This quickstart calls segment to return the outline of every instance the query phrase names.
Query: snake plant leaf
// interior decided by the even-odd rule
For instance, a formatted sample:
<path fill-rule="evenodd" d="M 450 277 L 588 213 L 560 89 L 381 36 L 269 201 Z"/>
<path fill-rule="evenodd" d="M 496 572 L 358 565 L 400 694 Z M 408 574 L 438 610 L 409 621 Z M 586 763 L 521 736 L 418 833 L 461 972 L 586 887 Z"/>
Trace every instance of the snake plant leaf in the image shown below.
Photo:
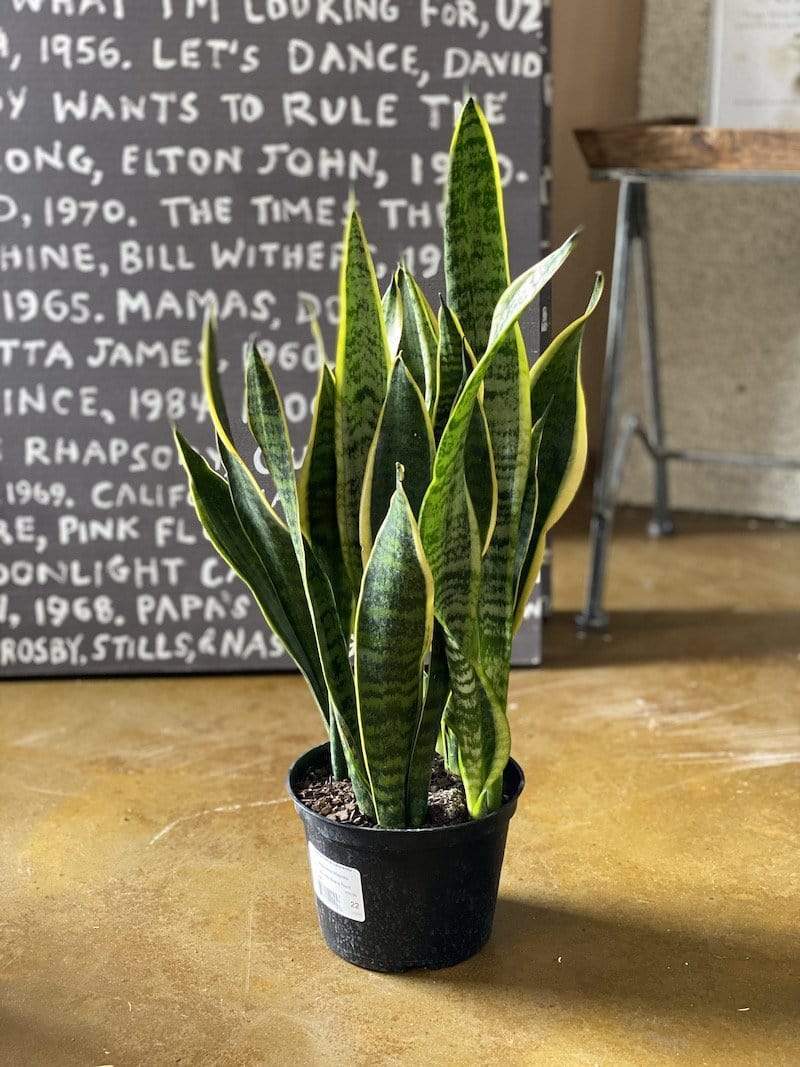
<path fill-rule="evenodd" d="M 284 616 L 292 624 L 287 632 L 295 637 L 285 646 L 297 663 L 302 642 L 303 674 L 306 670 L 319 671 L 312 687 L 327 725 L 330 713 L 328 695 L 319 700 L 325 687 L 325 674 L 306 595 L 304 581 L 294 551 L 292 560 L 287 552 L 287 546 L 294 547 L 291 534 L 266 497 L 250 469 L 241 458 L 233 440 L 218 368 L 216 319 L 210 310 L 205 317 L 201 348 L 201 374 L 210 415 L 217 435 L 218 450 L 228 478 L 227 486 L 234 514 L 238 520 L 243 536 L 274 587 L 281 594 Z M 314 641 L 310 642 L 307 624 L 310 620 Z M 283 628 L 284 619 L 279 615 L 274 621 Z M 284 640 L 280 631 L 275 632 Z"/>
<path fill-rule="evenodd" d="M 354 210 L 347 220 L 340 280 L 340 320 L 337 345 L 335 380 L 335 434 L 337 469 L 337 511 L 344 559 L 353 592 L 358 590 L 362 573 L 362 563 L 359 539 L 359 515 L 364 473 L 385 396 L 390 365 L 389 347 L 373 262 L 359 216 Z"/>
<path fill-rule="evenodd" d="M 540 449 L 546 420 L 549 409 L 546 409 L 534 426 L 531 435 L 531 459 L 520 523 L 520 536 L 518 541 L 515 573 L 518 581 L 530 542 L 538 508 L 539 488 L 538 473 Z"/>
<path fill-rule="evenodd" d="M 461 556 L 465 581 L 460 581 L 455 574 L 451 575 L 451 594 L 449 598 L 441 598 L 440 609 L 447 623 L 442 626 L 445 638 L 451 689 L 451 696 L 447 708 L 447 726 L 455 741 L 459 773 L 463 781 L 469 813 L 476 818 L 484 813 L 486 790 L 490 788 L 496 774 L 496 764 L 504 769 L 510 753 L 510 740 L 504 708 L 499 698 L 492 693 L 479 659 L 479 637 L 476 624 L 480 587 L 480 544 L 477 526 L 468 494 L 464 493 L 466 525 L 461 526 L 470 547 L 469 555 Z M 456 593 L 460 587 L 464 592 L 464 599 L 460 604 Z M 456 540 L 455 547 L 462 549 L 462 541 Z M 454 533 L 459 530 L 458 523 L 453 523 Z"/>
<path fill-rule="evenodd" d="M 428 303 L 416 281 L 407 269 L 401 265 L 397 273 L 397 281 L 403 309 L 403 327 L 400 347 L 409 370 L 424 396 L 426 405 L 429 411 L 433 410 L 436 397 L 437 350 L 438 346 L 437 330 L 438 326 Z"/>
<path fill-rule="evenodd" d="M 482 554 L 487 553 L 495 531 L 498 505 L 498 486 L 494 455 L 486 415 L 481 398 L 477 398 L 465 446 L 466 452 L 466 476 L 468 489 L 475 511 L 481 540 Z"/>
<path fill-rule="evenodd" d="M 495 530 L 498 504 L 498 485 L 493 447 L 483 402 L 483 390 L 478 394 L 465 444 L 465 472 L 468 490 L 474 507 L 481 539 L 483 556 L 487 553 Z M 469 344 L 464 337 L 464 378 L 464 384 L 477 364 Z"/>
<path fill-rule="evenodd" d="M 557 249 L 537 264 L 527 270 L 510 285 L 497 304 L 491 326 L 489 347 L 467 380 L 454 406 L 438 446 L 434 469 L 434 477 L 423 505 L 423 513 L 427 504 L 439 511 L 449 493 L 455 491 L 455 481 L 451 477 L 454 466 L 464 464 L 464 447 L 472 416 L 473 409 L 482 384 L 499 348 L 522 314 L 550 281 L 573 251 L 577 240 L 577 234 L 573 234 Z"/>
<path fill-rule="evenodd" d="M 475 353 L 480 356 L 488 349 L 491 323 L 498 300 L 509 284 L 508 249 L 498 160 L 491 132 L 481 109 L 473 99 L 469 99 L 462 110 L 451 144 L 445 210 L 444 254 L 447 301 L 455 313 Z"/>
<path fill-rule="evenodd" d="M 341 624 L 331 583 L 302 532 L 299 501 L 291 445 L 283 405 L 271 372 L 254 347 L 248 361 L 246 372 L 246 398 L 249 428 L 259 446 L 276 486 L 286 519 L 311 612 L 323 671 L 357 797 L 360 807 L 359 789 L 366 791 L 363 762 L 357 741 L 358 721 L 354 680 L 349 662 L 348 643 Z"/>
<path fill-rule="evenodd" d="M 420 531 L 436 588 L 436 617 L 449 635 L 448 651 L 454 700 L 447 718 L 458 738 L 460 756 L 470 782 L 464 781 L 471 813 L 480 810 L 484 798 L 496 790 L 508 759 L 509 733 L 504 707 L 504 692 L 493 690 L 490 676 L 480 677 L 482 670 L 470 648 L 466 633 L 459 631 L 458 625 L 465 615 L 477 616 L 475 569 L 480 583 L 480 542 L 473 513 L 476 537 L 472 538 L 463 498 L 468 498 L 464 470 L 465 446 L 482 382 L 498 350 L 520 316 L 565 261 L 575 246 L 575 236 L 517 279 L 497 304 L 490 332 L 490 346 L 466 382 L 448 420 L 437 451 L 432 482 L 426 494 L 420 514 Z M 495 739 L 493 759 L 478 794 L 473 793 L 482 762 L 480 744 L 487 699 L 493 716 Z M 458 689 L 464 692 L 463 715 L 469 725 L 458 731 Z M 476 674 L 480 682 L 481 698 L 469 699 L 470 688 L 475 689 Z"/>
<path fill-rule="evenodd" d="M 268 500 L 252 473 L 239 454 L 233 440 L 218 369 L 216 319 L 210 310 L 205 317 L 201 349 L 201 374 L 210 415 L 217 435 L 218 450 L 228 477 L 227 488 L 233 512 L 239 523 L 244 538 L 281 600 L 282 614 L 272 607 L 272 617 L 279 628 L 275 631 L 309 680 L 328 726 L 330 718 L 330 702 L 314 624 L 306 594 L 304 578 L 294 550 L 290 556 L 286 548 L 295 546 L 291 534 Z M 350 716 L 351 728 L 355 721 L 354 709 Z M 263 613 L 266 607 L 259 601 Z"/>
<path fill-rule="evenodd" d="M 316 308 L 312 302 L 304 299 L 303 303 L 309 318 L 309 324 L 312 337 L 316 347 L 319 360 L 321 365 L 328 362 L 326 347 Z"/>
<path fill-rule="evenodd" d="M 415 295 L 414 297 L 415 301 L 421 308 L 435 337 L 438 338 L 438 318 L 412 272 L 402 262 L 398 269 L 402 270 L 406 275 L 410 283 Z"/>
<path fill-rule="evenodd" d="M 345 635 L 349 634 L 352 621 L 353 599 L 343 559 L 336 513 L 336 477 L 334 431 L 334 384 L 332 371 L 324 360 L 324 349 L 320 348 L 321 364 L 308 445 L 298 479 L 298 491 L 301 527 L 331 584 L 338 615 Z M 346 759 L 333 709 L 329 709 L 329 729 L 333 778 L 341 779 L 347 776 Z"/>
<path fill-rule="evenodd" d="M 345 634 L 349 634 L 352 619 L 353 599 L 344 564 L 336 511 L 335 402 L 335 386 L 332 372 L 329 365 L 322 363 L 313 410 L 312 423 L 307 449 L 298 479 L 298 492 L 301 528 L 330 580 L 340 620 Z"/>
<path fill-rule="evenodd" d="M 489 340 L 490 350 L 499 349 L 495 362 L 504 372 L 503 376 L 486 374 L 484 400 L 495 456 L 498 484 L 498 516 L 492 541 L 484 561 L 481 603 L 482 637 L 482 662 L 494 691 L 503 694 L 507 693 L 510 653 L 518 608 L 517 554 L 521 519 L 530 464 L 530 432 L 533 416 L 526 370 L 521 355 L 514 361 L 500 338 L 507 334 L 504 323 L 517 317 L 530 302 L 530 272 L 526 272 L 510 285 L 501 298 L 492 321 Z M 508 413 L 517 393 L 519 398 L 517 411 L 518 423 Z M 555 255 L 571 248 L 577 235 L 573 235 Z"/>
<path fill-rule="evenodd" d="M 466 443 L 466 462 L 465 467 L 468 486 L 478 520 L 484 553 L 488 548 L 495 526 L 497 511 L 497 484 L 494 456 L 481 393 L 479 395 Z M 439 328 L 437 395 L 434 411 L 434 433 L 436 440 L 440 439 L 454 403 L 477 362 L 455 313 L 442 301 Z"/>
<path fill-rule="evenodd" d="M 306 679 L 327 724 L 328 696 L 324 681 L 311 618 L 288 532 L 265 511 L 263 515 L 263 536 L 259 548 L 253 545 L 244 530 L 234 507 L 228 485 L 176 430 L 174 436 L 180 458 L 187 475 L 195 509 L 212 545 L 226 563 L 250 589 L 268 625 L 275 633 Z"/>
<path fill-rule="evenodd" d="M 406 472 L 403 487 L 415 518 L 418 516 L 423 497 L 430 483 L 435 447 L 432 428 L 424 399 L 402 357 L 397 357 L 390 376 L 388 390 L 365 471 L 360 520 L 360 535 L 364 565 L 372 549 L 374 537 L 384 520 L 395 490 L 397 463 L 401 464 Z"/>
<path fill-rule="evenodd" d="M 275 585 L 299 572 L 300 584 L 288 583 L 286 595 L 305 603 L 305 610 L 309 612 L 327 698 L 327 711 L 323 710 L 330 737 L 330 719 L 334 720 L 344 751 L 348 770 L 359 805 L 366 814 L 372 814 L 371 801 L 357 737 L 357 719 L 353 681 L 347 657 L 347 644 L 342 634 L 329 581 L 309 548 L 301 565 L 293 538 L 269 507 L 265 496 L 254 483 L 247 468 L 238 456 L 228 451 L 223 441 L 218 437 L 218 446 L 228 478 L 231 500 L 244 532 L 260 558 L 267 567 L 273 536 L 281 540 L 284 552 L 284 569 L 273 569 Z M 291 548 L 293 559 L 289 561 L 286 551 L 287 546 Z M 333 761 L 337 739 L 334 737 Z"/>
<path fill-rule="evenodd" d="M 523 352 L 511 352 L 507 343 L 498 350 L 493 369 L 485 378 L 484 408 L 494 453 L 497 487 L 496 519 L 491 541 L 484 556 L 481 579 L 480 617 L 481 621 L 481 660 L 494 688 L 505 705 L 513 631 L 513 618 L 516 601 L 515 566 L 519 530 L 530 460 L 531 434 L 531 413 L 527 360 Z M 499 366 L 503 375 L 496 374 Z"/>
<path fill-rule="evenodd" d="M 514 627 L 519 628 L 523 620 L 524 609 L 540 570 L 548 533 L 563 515 L 575 497 L 585 468 L 587 449 L 586 407 L 580 372 L 582 341 L 586 325 L 601 301 L 604 285 L 603 276 L 598 274 L 586 311 L 556 338 L 530 371 L 531 404 L 536 417 L 547 411 L 539 458 L 538 490 L 539 498 L 537 513 L 522 565 L 518 569 L 518 585 Z"/>
<path fill-rule="evenodd" d="M 463 354 L 465 341 L 462 329 L 455 315 L 442 298 L 439 314 L 437 354 L 437 391 L 432 418 L 434 429 L 435 441 L 439 441 L 462 384 L 463 376 Z"/>
<path fill-rule="evenodd" d="M 486 762 L 494 750 L 494 733 L 491 700 L 480 674 L 476 623 L 479 603 L 481 566 L 481 541 L 476 517 L 468 491 L 463 468 L 464 455 L 463 447 L 459 458 L 450 469 L 450 491 L 437 498 L 427 493 L 420 516 L 420 533 L 434 579 L 434 612 L 444 636 L 452 694 L 448 706 L 447 723 L 457 739 L 460 769 L 470 814 L 477 818 L 482 812 L 481 793 L 492 766 Z M 441 540 L 441 533 L 446 531 L 446 545 Z M 447 511 L 436 510 L 439 505 Z"/>
<path fill-rule="evenodd" d="M 497 698 L 491 695 L 487 678 L 476 661 L 471 660 L 450 636 L 446 634 L 448 661 L 452 690 L 447 712 L 447 726 L 454 739 L 459 771 L 464 786 L 468 810 L 473 819 L 489 812 L 488 798 L 494 795 L 495 782 L 500 779 L 510 756 L 510 733 L 504 709 Z"/>
<path fill-rule="evenodd" d="M 433 759 L 446 705 L 450 692 L 450 686 L 445 635 L 438 623 L 434 623 L 429 667 L 422 714 L 419 721 L 409 767 L 407 791 L 407 817 L 409 826 L 418 827 L 422 825 L 427 814 L 429 789 Z"/>
<path fill-rule="evenodd" d="M 230 421 L 227 412 L 218 370 L 217 337 L 217 325 L 216 314 L 213 308 L 208 308 L 204 318 L 201 345 L 201 376 L 210 416 L 216 432 L 224 441 L 229 450 L 236 451 L 231 435 Z"/>
<path fill-rule="evenodd" d="M 382 305 L 390 354 L 394 357 L 400 352 L 403 332 L 403 303 L 398 283 L 397 272 L 395 272 L 389 285 L 382 299 Z"/>
<path fill-rule="evenodd" d="M 489 350 L 495 351 L 544 287 L 561 267 L 577 245 L 582 230 L 577 229 L 566 239 L 562 245 L 536 264 L 526 270 L 511 282 L 499 300 L 492 319 L 489 340 Z M 542 282 L 542 276 L 546 276 L 546 280 Z"/>
<path fill-rule="evenodd" d="M 364 573 L 356 614 L 355 635 L 355 666 L 359 717 L 364 754 L 377 820 L 383 827 L 400 828 L 407 825 L 407 787 L 410 757 L 419 728 L 421 709 L 421 679 L 424 660 L 431 642 L 433 619 L 433 585 L 413 513 L 403 490 L 398 469 L 398 485 L 383 525 L 379 530 Z"/>
<path fill-rule="evenodd" d="M 503 704 L 507 688 L 515 595 L 514 568 L 519 527 L 530 459 L 531 412 L 527 356 L 516 320 L 506 339 L 496 344 L 492 363 L 485 373 L 483 403 L 494 455 L 497 486 L 497 504 L 494 531 L 483 561 L 481 580 L 481 661 Z M 478 105 L 472 99 L 464 106 L 451 147 L 445 220 L 445 268 L 448 298 L 476 352 L 484 352 L 489 345 L 494 312 L 510 281 L 503 198 L 497 154 L 489 126 Z"/>
<path fill-rule="evenodd" d="M 226 406 L 219 373 L 217 350 L 217 329 L 215 314 L 211 310 L 205 316 L 201 349 L 201 374 L 205 397 L 218 442 L 224 449 L 225 455 L 219 452 L 228 473 L 227 457 L 231 466 L 236 468 L 237 483 L 247 488 L 248 495 L 254 501 L 261 501 L 272 528 L 283 527 L 284 532 L 288 532 L 285 524 L 263 492 L 253 473 L 241 457 L 232 436 L 231 425 Z"/>
<path fill-rule="evenodd" d="M 439 743 L 437 749 L 443 757 L 445 767 L 451 774 L 460 775 L 458 751 L 458 746 L 456 736 L 447 724 L 446 718 L 447 712 L 446 708 L 443 720 Z"/>

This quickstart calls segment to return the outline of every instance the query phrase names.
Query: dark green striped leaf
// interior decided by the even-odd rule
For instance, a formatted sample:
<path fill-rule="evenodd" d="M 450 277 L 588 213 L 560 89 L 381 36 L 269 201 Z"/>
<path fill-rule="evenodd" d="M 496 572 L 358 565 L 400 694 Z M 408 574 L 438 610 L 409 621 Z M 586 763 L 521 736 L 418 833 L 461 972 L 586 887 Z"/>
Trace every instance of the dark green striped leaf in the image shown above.
<path fill-rule="evenodd" d="M 466 452 L 466 476 L 469 493 L 475 510 L 483 553 L 487 552 L 495 530 L 498 504 L 498 487 L 494 455 L 486 416 L 481 398 L 479 396 L 474 408 L 465 446 Z"/>
<path fill-rule="evenodd" d="M 360 219 L 353 210 L 346 225 L 340 283 L 340 320 L 337 347 L 335 380 L 336 404 L 337 509 L 344 560 L 354 592 L 358 590 L 362 572 L 362 563 L 359 539 L 359 514 L 364 472 L 386 392 L 390 358 L 381 302 L 372 259 Z"/>
<path fill-rule="evenodd" d="M 435 440 L 439 441 L 462 384 L 464 339 L 463 332 L 455 315 L 449 307 L 442 301 L 439 316 L 437 355 L 437 392 L 433 418 Z"/>
<path fill-rule="evenodd" d="M 430 482 L 435 448 L 432 429 L 423 396 L 401 357 L 397 357 L 391 372 L 388 389 L 365 472 L 360 521 L 360 535 L 364 564 L 370 553 L 375 535 L 383 522 L 395 491 L 397 463 L 405 469 L 404 490 L 414 514 L 418 516 L 422 500 Z"/>
<path fill-rule="evenodd" d="M 317 650 L 315 634 L 292 544 L 287 531 L 265 504 L 260 509 L 261 534 L 255 546 L 248 537 L 234 507 L 228 485 L 188 443 L 176 429 L 175 438 L 180 458 L 188 477 L 193 502 L 201 523 L 214 547 L 226 563 L 248 586 L 268 625 L 273 630 L 308 682 L 323 716 L 327 723 L 328 695 Z"/>
<path fill-rule="evenodd" d="M 303 535 L 292 451 L 283 406 L 271 372 L 254 348 L 248 362 L 246 376 L 246 396 L 249 427 L 262 452 L 266 465 L 274 480 L 287 522 L 311 612 L 323 671 L 360 807 L 366 786 L 358 737 L 358 722 L 354 681 L 349 662 L 347 638 L 343 632 L 331 584 Z"/>
<path fill-rule="evenodd" d="M 320 694 L 324 679 L 317 641 L 311 642 L 305 624 L 307 619 L 312 621 L 312 635 L 314 630 L 302 575 L 296 560 L 292 561 L 286 553 L 287 545 L 293 546 L 291 535 L 261 489 L 253 474 L 241 458 L 231 435 L 231 429 L 218 370 L 216 321 L 210 312 L 205 318 L 201 349 L 201 373 L 210 416 L 216 432 L 219 453 L 228 476 L 227 487 L 234 512 L 247 542 L 273 585 L 281 594 L 286 618 L 295 620 L 294 633 L 303 644 L 305 664 L 315 669 L 319 662 L 319 680 L 314 687 L 315 695 Z M 327 722 L 329 715 L 329 703 L 327 695 L 319 706 Z M 297 642 L 288 649 L 297 662 Z M 282 626 L 282 619 L 278 618 L 277 623 Z"/>
<path fill-rule="evenodd" d="M 420 533 L 434 579 L 434 611 L 444 635 L 452 695 L 448 706 L 447 723 L 457 739 L 460 771 L 464 784 L 470 814 L 477 818 L 481 812 L 481 793 L 490 768 L 487 762 L 493 750 L 494 732 L 486 713 L 491 701 L 480 676 L 478 636 L 476 627 L 480 588 L 481 548 L 480 534 L 464 476 L 462 450 L 461 461 L 451 468 L 450 491 L 436 499 L 426 495 L 420 518 Z M 441 531 L 446 531 L 446 545 L 440 538 Z M 445 511 L 436 510 L 439 503 Z"/>
<path fill-rule="evenodd" d="M 531 414 L 527 358 L 516 316 L 506 338 L 495 342 L 493 359 L 484 376 L 483 405 L 494 457 L 497 492 L 495 523 L 482 565 L 480 603 L 480 660 L 493 692 L 494 727 L 498 736 L 508 734 L 505 712 L 515 600 L 514 563 L 530 455 Z M 491 333 L 495 310 L 509 284 L 508 248 L 499 168 L 492 133 L 479 107 L 470 99 L 461 113 L 451 148 L 445 222 L 445 269 L 448 299 L 475 351 L 482 354 L 492 343 Z"/>
<path fill-rule="evenodd" d="M 217 328 L 216 315 L 212 310 L 208 310 L 204 319 L 201 347 L 201 374 L 206 400 L 209 408 L 209 412 L 217 434 L 222 438 L 229 450 L 236 451 L 231 436 L 231 430 L 218 371 L 217 338 Z"/>
<path fill-rule="evenodd" d="M 304 301 L 304 305 L 309 316 L 310 330 L 317 349 L 320 365 L 328 363 L 326 347 L 317 312 L 313 303 L 309 301 Z"/>
<path fill-rule="evenodd" d="M 449 772 L 458 775 L 460 774 L 458 751 L 458 745 L 455 735 L 447 724 L 447 708 L 443 719 L 441 735 L 437 748 L 441 753 L 445 763 L 445 766 Z"/>
<path fill-rule="evenodd" d="M 469 492 L 476 512 L 484 553 L 493 534 L 497 513 L 497 485 L 494 456 L 481 391 L 472 418 L 466 444 L 465 470 Z M 476 365 L 477 361 L 454 313 L 444 303 L 440 313 L 440 326 L 438 356 L 439 370 L 439 386 L 434 416 L 439 426 L 438 441 L 441 437 L 453 406 L 466 380 Z"/>
<path fill-rule="evenodd" d="M 298 490 L 301 527 L 331 584 L 339 618 L 345 635 L 350 633 L 353 608 L 353 599 L 348 578 L 345 571 L 336 513 L 336 477 L 334 431 L 334 383 L 331 369 L 324 361 L 321 365 L 318 387 L 313 409 L 312 426 L 304 460 L 298 479 Z M 346 763 L 335 715 L 329 710 L 329 728 L 333 772 L 336 779 L 346 777 Z"/>
<path fill-rule="evenodd" d="M 401 348 L 403 329 L 403 304 L 397 280 L 397 273 L 395 273 L 388 288 L 384 294 L 382 304 L 390 355 L 394 357 L 398 354 Z"/>
<path fill-rule="evenodd" d="M 353 604 L 349 581 L 346 575 L 336 514 L 336 471 L 334 419 L 335 389 L 332 371 L 327 364 L 322 364 L 313 411 L 312 424 L 307 449 L 298 479 L 298 491 L 301 527 L 331 583 L 342 627 L 346 634 L 350 632 Z"/>
<path fill-rule="evenodd" d="M 355 661 L 359 719 L 365 759 L 377 820 L 381 826 L 399 828 L 407 825 L 407 787 L 411 753 L 419 730 L 423 663 L 431 641 L 433 618 L 433 597 L 432 578 L 424 556 L 414 516 L 399 481 L 385 521 L 378 533 L 364 575 L 356 615 Z"/>
<path fill-rule="evenodd" d="M 520 536 L 518 541 L 515 574 L 518 582 L 527 548 L 530 542 L 538 508 L 538 499 L 539 491 L 538 472 L 540 448 L 545 424 L 547 417 L 547 409 L 532 428 L 531 439 L 531 460 L 520 522 Z"/>
<path fill-rule="evenodd" d="M 475 353 L 480 357 L 488 348 L 490 327 L 497 302 L 509 283 L 508 256 L 498 162 L 490 129 L 481 110 L 471 98 L 465 105 L 458 121 L 451 146 L 445 209 L 444 253 L 448 305 L 453 309 Z"/>
<path fill-rule="evenodd" d="M 445 638 L 444 633 L 438 623 L 434 623 L 433 634 L 423 711 L 420 717 L 409 768 L 407 795 L 407 810 L 408 824 L 412 827 L 421 826 L 425 820 L 428 806 L 428 797 L 433 759 L 444 713 L 450 692 L 450 687 Z"/>
<path fill-rule="evenodd" d="M 454 650 L 448 644 L 454 711 L 459 687 L 465 694 L 465 719 L 470 720 L 461 737 L 450 710 L 447 718 L 457 735 L 462 761 L 474 761 L 473 775 L 477 774 L 478 758 L 482 760 L 480 732 L 485 703 L 478 705 L 466 699 L 473 681 L 467 668 L 475 675 L 482 669 L 466 649 L 465 634 L 457 632 L 459 619 L 477 615 L 475 547 L 481 552 L 474 512 L 475 538 L 471 533 L 464 502 L 467 498 L 464 468 L 465 445 L 481 385 L 499 347 L 512 329 L 519 316 L 558 270 L 574 247 L 575 239 L 571 237 L 563 246 L 525 273 L 510 288 L 510 296 L 501 298 L 493 318 L 490 347 L 468 379 L 454 407 L 439 445 L 434 465 L 434 475 L 421 509 L 420 526 L 425 551 L 434 577 L 436 593 L 436 616 L 457 646 Z M 488 678 L 483 677 L 484 698 L 489 700 L 494 718 L 495 746 L 492 762 L 482 788 L 490 792 L 501 777 L 507 761 L 508 727 L 505 718 L 504 695 L 493 692 Z M 474 795 L 470 810 L 480 809 L 481 798 Z M 470 561 L 467 568 L 462 564 L 465 558 Z"/>
<path fill-rule="evenodd" d="M 412 275 L 402 265 L 396 274 L 403 311 L 403 327 L 400 348 L 409 370 L 424 396 L 427 409 L 432 412 L 435 401 L 437 385 L 436 380 L 438 339 L 436 333 L 438 328 L 429 305 Z"/>
<path fill-rule="evenodd" d="M 523 352 L 514 350 L 507 343 L 500 346 L 493 365 L 484 382 L 484 407 L 494 455 L 497 486 L 497 505 L 494 531 L 483 561 L 480 604 L 481 634 L 481 661 L 495 691 L 505 706 L 509 672 L 515 602 L 515 563 L 520 522 L 530 458 L 531 415 L 527 360 Z"/>
<path fill-rule="evenodd" d="M 518 567 L 518 584 L 515 618 L 515 627 L 521 626 L 525 606 L 537 579 L 546 545 L 547 534 L 563 515 L 576 495 L 584 472 L 587 450 L 586 407 L 580 372 L 582 342 L 586 324 L 598 306 L 603 292 L 603 276 L 598 274 L 586 312 L 558 336 L 532 368 L 529 382 L 532 407 L 536 418 L 547 412 L 538 461 L 538 507 L 535 522 L 525 548 L 524 560 Z"/>
<path fill-rule="evenodd" d="M 475 511 L 479 529 L 483 555 L 488 551 L 496 526 L 498 503 L 498 486 L 493 448 L 483 401 L 483 390 L 479 390 L 465 444 L 465 471 L 468 489 Z M 464 338 L 464 382 L 477 364 L 468 342 Z"/>

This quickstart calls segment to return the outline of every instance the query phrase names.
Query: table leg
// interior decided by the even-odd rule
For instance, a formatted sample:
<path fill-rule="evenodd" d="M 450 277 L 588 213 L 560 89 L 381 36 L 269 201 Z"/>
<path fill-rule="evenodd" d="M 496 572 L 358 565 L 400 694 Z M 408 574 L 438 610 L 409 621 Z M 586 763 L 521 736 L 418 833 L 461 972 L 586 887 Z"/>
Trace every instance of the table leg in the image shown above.
<path fill-rule="evenodd" d="M 674 529 L 669 507 L 668 460 L 664 457 L 665 437 L 662 410 L 662 403 L 649 223 L 647 186 L 644 182 L 636 184 L 634 192 L 635 240 L 633 245 L 636 276 L 637 302 L 640 319 L 640 337 L 644 398 L 647 420 L 648 434 L 654 446 L 653 456 L 654 470 L 654 512 L 647 529 L 652 537 L 671 535 Z"/>
<path fill-rule="evenodd" d="M 603 608 L 607 555 L 612 529 L 615 500 L 613 469 L 616 448 L 618 393 L 621 382 L 622 361 L 629 287 L 631 245 L 636 225 L 635 201 L 636 183 L 624 178 L 620 185 L 616 228 L 613 275 L 610 297 L 607 343 L 604 367 L 602 405 L 602 451 L 599 471 L 595 479 L 590 537 L 590 567 L 585 608 L 575 621 L 581 629 L 605 629 L 609 618 Z"/>

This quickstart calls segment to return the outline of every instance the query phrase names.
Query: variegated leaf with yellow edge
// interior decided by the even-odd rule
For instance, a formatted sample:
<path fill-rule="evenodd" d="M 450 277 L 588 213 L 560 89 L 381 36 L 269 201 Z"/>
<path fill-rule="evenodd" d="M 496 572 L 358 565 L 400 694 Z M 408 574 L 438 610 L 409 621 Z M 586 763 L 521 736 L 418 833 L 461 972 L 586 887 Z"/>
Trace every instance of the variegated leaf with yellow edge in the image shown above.
<path fill-rule="evenodd" d="M 398 269 L 396 276 L 399 294 L 402 304 L 402 333 L 399 347 L 407 366 L 424 397 L 428 410 L 433 411 L 436 398 L 437 384 L 436 377 L 437 371 L 438 325 L 429 304 L 416 281 L 408 270 L 402 264 Z"/>
<path fill-rule="evenodd" d="M 538 474 L 531 472 L 538 484 L 538 507 L 524 557 L 518 556 L 515 631 L 524 620 L 524 610 L 539 574 L 546 544 L 547 534 L 564 514 L 576 495 L 584 472 L 587 454 L 586 402 L 581 380 L 581 349 L 585 327 L 601 300 L 604 284 L 602 275 L 598 274 L 586 312 L 557 336 L 530 371 L 531 405 L 537 419 L 546 413 L 538 459 Z"/>
<path fill-rule="evenodd" d="M 478 642 L 465 620 L 476 618 L 481 573 L 480 542 L 475 518 L 466 488 L 464 469 L 465 445 L 480 387 L 499 349 L 522 314 L 570 255 L 576 240 L 574 235 L 552 254 L 525 272 L 506 290 L 495 308 L 487 351 L 466 382 L 447 423 L 437 451 L 433 478 L 420 513 L 420 533 L 434 580 L 436 617 L 446 631 L 453 696 L 446 720 L 458 737 L 460 751 L 466 745 L 465 760 L 481 750 L 479 708 L 485 708 L 474 695 L 476 678 L 481 683 L 482 697 L 491 707 L 495 740 L 483 781 L 475 781 L 486 756 L 476 757 L 471 771 L 465 767 L 465 783 L 471 814 L 479 814 L 489 793 L 501 779 L 510 753 L 504 694 L 494 691 L 478 659 Z"/>
<path fill-rule="evenodd" d="M 331 583 L 303 534 L 292 450 L 283 405 L 272 375 L 257 351 L 253 348 L 246 369 L 246 397 L 249 427 L 275 483 L 295 550 L 314 625 L 320 658 L 331 703 L 331 711 L 336 721 L 359 805 L 370 805 L 361 749 L 358 739 L 358 723 L 354 682 L 349 660 L 348 640 L 343 630 Z"/>
<path fill-rule="evenodd" d="M 380 826 L 399 829 L 408 825 L 408 785 L 413 751 L 423 709 L 423 664 L 431 642 L 433 619 L 433 584 L 414 516 L 401 484 L 402 469 L 398 465 L 397 486 L 386 517 L 377 535 L 364 571 L 355 622 L 355 671 L 361 741 L 374 807 Z"/>
<path fill-rule="evenodd" d="M 360 537 L 364 566 L 371 551 L 375 535 L 383 522 L 396 489 L 396 464 L 401 464 L 405 471 L 403 489 L 416 519 L 431 478 L 435 447 L 432 427 L 423 396 L 401 356 L 397 356 L 390 375 L 388 390 L 368 459 L 363 486 L 360 519 Z"/>
<path fill-rule="evenodd" d="M 365 469 L 385 397 L 390 363 L 389 347 L 373 261 L 359 215 L 352 210 L 346 226 L 340 280 L 340 318 L 337 344 L 335 376 L 335 434 L 337 477 L 337 510 L 343 556 L 354 594 L 359 590 L 362 571 L 362 558 L 359 537 L 360 506 Z"/>

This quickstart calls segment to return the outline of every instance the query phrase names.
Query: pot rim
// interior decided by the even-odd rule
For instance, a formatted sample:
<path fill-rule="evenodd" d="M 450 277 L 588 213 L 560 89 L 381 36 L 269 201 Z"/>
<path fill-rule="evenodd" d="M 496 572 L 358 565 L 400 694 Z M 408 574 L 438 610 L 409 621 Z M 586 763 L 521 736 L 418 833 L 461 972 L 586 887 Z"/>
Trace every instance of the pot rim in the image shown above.
<path fill-rule="evenodd" d="M 344 831 L 349 835 L 368 835 L 379 836 L 397 841 L 415 836 L 434 841 L 437 836 L 446 837 L 460 834 L 480 832 L 491 827 L 494 823 L 511 817 L 515 811 L 517 802 L 526 785 L 524 770 L 511 756 L 504 771 L 504 777 L 510 769 L 518 779 L 511 795 L 506 798 L 497 810 L 479 818 L 441 826 L 413 828 L 388 828 L 377 826 L 362 826 L 337 822 L 312 810 L 300 798 L 294 788 L 293 780 L 300 771 L 314 765 L 314 756 L 329 760 L 330 751 L 328 741 L 307 750 L 292 763 L 287 774 L 286 787 L 296 809 L 303 819 L 312 821 L 325 831 L 338 830 Z"/>

